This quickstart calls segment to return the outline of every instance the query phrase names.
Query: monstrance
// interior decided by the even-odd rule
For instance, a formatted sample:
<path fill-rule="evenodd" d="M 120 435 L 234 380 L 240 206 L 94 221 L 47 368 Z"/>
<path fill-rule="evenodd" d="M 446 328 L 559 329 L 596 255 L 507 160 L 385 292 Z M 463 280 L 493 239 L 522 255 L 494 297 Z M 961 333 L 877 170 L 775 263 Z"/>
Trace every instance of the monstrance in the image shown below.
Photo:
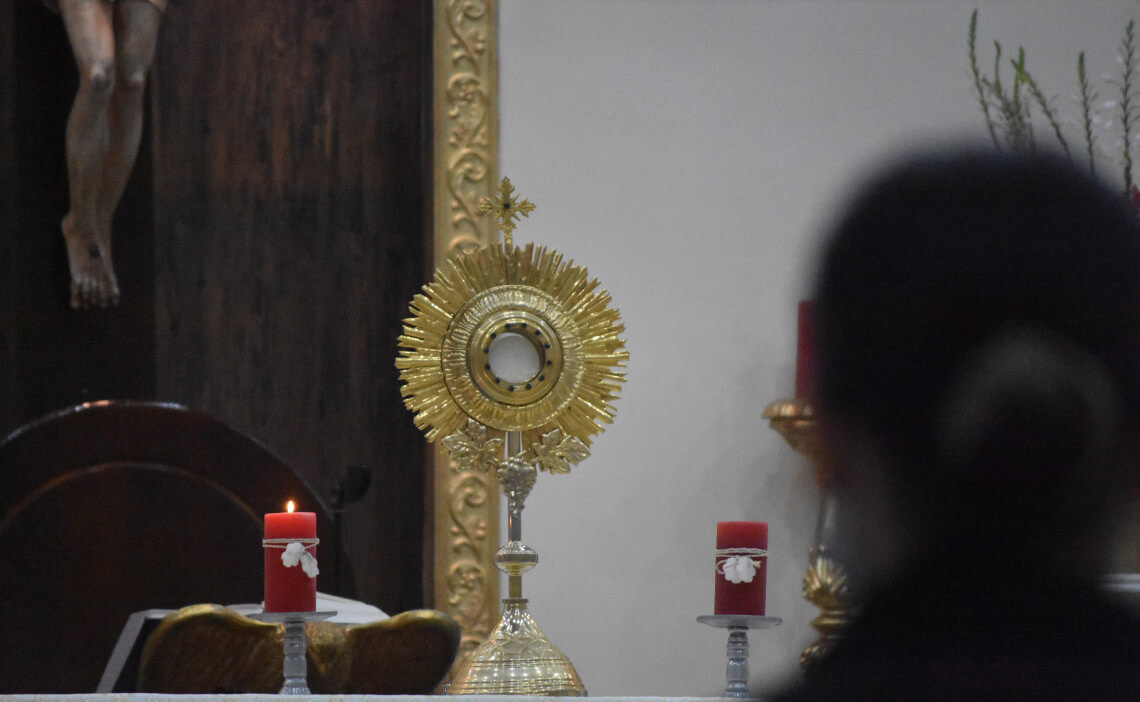
<path fill-rule="evenodd" d="M 498 197 L 483 202 L 480 210 L 496 217 L 504 241 L 447 259 L 411 303 L 412 318 L 406 319 L 397 361 L 405 404 L 415 413 L 414 420 L 430 441 L 440 440 L 450 453 L 454 470 L 495 472 L 508 503 L 508 542 L 495 555 L 496 566 L 508 576 L 508 597 L 503 600 L 503 616 L 486 641 L 475 649 L 450 683 L 448 694 L 586 695 L 573 664 L 539 631 L 522 598 L 522 574 L 537 564 L 537 554 L 521 540 L 521 511 L 539 472 L 566 473 L 589 455 L 589 439 L 611 422 L 628 354 L 619 335 L 623 330 L 618 311 L 609 306 L 610 297 L 586 271 L 552 250 L 529 243 L 521 249 L 513 244 L 512 233 L 520 216 L 528 216 L 535 206 L 517 196 L 508 178 L 501 180 Z"/>

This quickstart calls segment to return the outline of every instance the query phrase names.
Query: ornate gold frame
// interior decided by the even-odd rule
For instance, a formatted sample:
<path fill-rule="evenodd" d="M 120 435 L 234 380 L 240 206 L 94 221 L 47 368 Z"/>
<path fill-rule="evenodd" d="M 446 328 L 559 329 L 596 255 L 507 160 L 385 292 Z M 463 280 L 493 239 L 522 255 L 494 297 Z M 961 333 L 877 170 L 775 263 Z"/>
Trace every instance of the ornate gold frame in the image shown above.
<path fill-rule="evenodd" d="M 479 216 L 479 198 L 490 196 L 498 180 L 498 9 L 496 0 L 434 0 L 433 13 L 433 251 L 432 270 L 451 255 L 494 241 L 495 219 Z M 499 500 L 493 474 L 456 471 L 442 443 L 429 446 L 431 458 L 426 491 L 432 515 L 430 550 L 426 555 L 429 571 L 431 606 L 452 615 L 462 628 L 461 660 L 489 635 L 499 616 L 499 582 L 492 558 L 499 542 Z"/>

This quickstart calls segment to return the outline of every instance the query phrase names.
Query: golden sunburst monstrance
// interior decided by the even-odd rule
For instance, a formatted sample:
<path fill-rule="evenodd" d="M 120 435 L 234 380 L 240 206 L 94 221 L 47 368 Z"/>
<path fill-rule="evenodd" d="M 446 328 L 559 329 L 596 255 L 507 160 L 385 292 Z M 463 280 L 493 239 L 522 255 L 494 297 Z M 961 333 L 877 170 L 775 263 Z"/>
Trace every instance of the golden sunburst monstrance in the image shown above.
<path fill-rule="evenodd" d="M 518 199 L 508 179 L 501 180 L 498 197 L 482 203 L 479 211 L 496 217 L 504 242 L 472 251 L 445 261 L 411 304 L 412 318 L 406 318 L 396 365 L 404 384 L 402 393 L 417 426 L 448 449 L 452 470 L 494 473 L 507 500 L 509 542 L 494 554 L 495 566 L 508 576 L 509 597 L 503 601 L 504 614 L 488 638 L 471 653 L 450 682 L 449 694 L 528 694 L 583 696 L 587 693 L 571 663 L 542 633 L 526 610 L 521 577 L 537 563 L 537 553 L 522 541 L 521 512 L 539 471 L 562 474 L 589 456 L 588 443 L 612 418 L 627 359 L 619 313 L 609 306 L 610 297 L 586 271 L 554 251 L 531 244 L 516 249 L 510 235 L 517 221 L 535 208 L 529 201 Z"/>
<path fill-rule="evenodd" d="M 628 354 L 619 335 L 624 329 L 618 311 L 608 306 L 611 298 L 583 268 L 563 260 L 563 255 L 532 243 L 522 249 L 496 244 L 445 261 L 411 305 L 412 318 L 406 319 L 396 366 L 400 370 L 405 404 L 415 413 L 414 422 L 433 441 L 464 429 L 471 420 L 500 432 L 519 431 L 535 437 L 535 430 L 559 429 L 563 434 L 586 442 L 611 421 Z M 497 376 L 491 365 L 490 346 L 508 335 L 531 343 L 538 358 L 537 371 L 530 377 L 512 382 Z"/>

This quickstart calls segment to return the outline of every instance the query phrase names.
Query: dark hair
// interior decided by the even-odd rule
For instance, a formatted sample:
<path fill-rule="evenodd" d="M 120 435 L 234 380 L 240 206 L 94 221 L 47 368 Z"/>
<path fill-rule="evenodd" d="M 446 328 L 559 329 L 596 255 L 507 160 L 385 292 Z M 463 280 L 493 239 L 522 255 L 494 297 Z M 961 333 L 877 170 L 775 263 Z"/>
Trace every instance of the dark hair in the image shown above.
<path fill-rule="evenodd" d="M 818 279 L 814 311 L 820 367 L 816 390 L 823 410 L 855 423 L 887 451 L 891 482 L 919 520 L 943 529 L 953 509 L 980 529 L 1012 528 L 1046 516 L 1087 521 L 1121 484 L 1126 468 L 1116 457 L 1140 419 L 1140 231 L 1136 213 L 1122 196 L 1051 156 L 1007 157 L 988 152 L 960 151 L 911 159 L 889 169 L 858 195 L 827 245 Z"/>

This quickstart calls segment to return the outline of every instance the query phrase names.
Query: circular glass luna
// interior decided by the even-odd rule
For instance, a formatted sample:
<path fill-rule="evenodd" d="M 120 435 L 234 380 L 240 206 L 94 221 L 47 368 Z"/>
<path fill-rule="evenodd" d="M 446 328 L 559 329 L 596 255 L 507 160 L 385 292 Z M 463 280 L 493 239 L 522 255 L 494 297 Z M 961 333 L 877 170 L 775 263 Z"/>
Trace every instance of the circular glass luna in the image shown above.
<path fill-rule="evenodd" d="M 562 353 L 558 338 L 553 329 L 539 316 L 524 310 L 509 310 L 494 314 L 482 321 L 471 336 L 469 356 L 474 384 L 491 399 L 511 405 L 525 405 L 542 398 L 554 387 L 562 370 Z"/>
<path fill-rule="evenodd" d="M 530 339 L 517 332 L 505 332 L 500 334 L 490 343 L 488 357 L 490 369 L 494 376 L 511 383 L 525 382 L 535 377 L 542 364 L 542 355 Z"/>

